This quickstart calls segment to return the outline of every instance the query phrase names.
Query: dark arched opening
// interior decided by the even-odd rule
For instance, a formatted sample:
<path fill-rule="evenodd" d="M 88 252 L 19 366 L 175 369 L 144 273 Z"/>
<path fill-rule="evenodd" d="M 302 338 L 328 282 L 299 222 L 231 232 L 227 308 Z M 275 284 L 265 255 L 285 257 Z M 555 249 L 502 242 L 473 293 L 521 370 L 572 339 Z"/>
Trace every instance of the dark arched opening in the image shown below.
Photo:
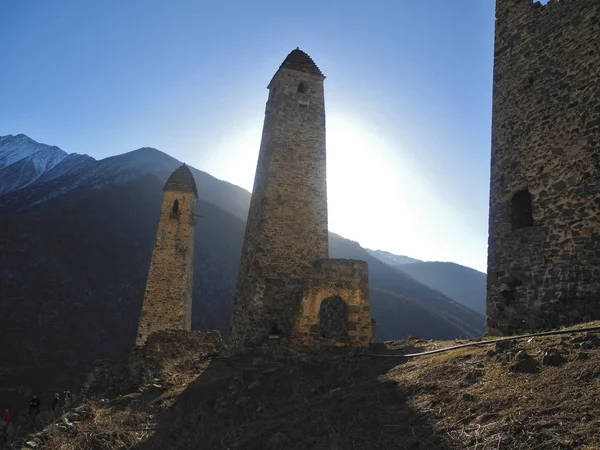
<path fill-rule="evenodd" d="M 531 193 L 526 189 L 515 193 L 511 201 L 511 217 L 512 229 L 513 231 L 519 229 L 531 226 L 533 226 L 532 203 Z"/>
<path fill-rule="evenodd" d="M 300 93 L 304 93 L 306 92 L 306 88 L 304 83 L 302 82 L 298 85 L 297 92 Z"/>
<path fill-rule="evenodd" d="M 330 339 L 344 337 L 348 336 L 348 305 L 338 296 L 332 296 L 322 301 L 319 312 L 320 333 L 322 337 Z"/>
<path fill-rule="evenodd" d="M 272 325 L 270 334 L 273 335 L 280 335 L 281 333 L 280 329 L 278 328 L 277 324 L 273 324 L 275 325 Z"/>
<path fill-rule="evenodd" d="M 178 200 L 175 200 L 173 204 L 172 210 L 172 214 L 176 215 L 179 214 L 179 204 Z"/>

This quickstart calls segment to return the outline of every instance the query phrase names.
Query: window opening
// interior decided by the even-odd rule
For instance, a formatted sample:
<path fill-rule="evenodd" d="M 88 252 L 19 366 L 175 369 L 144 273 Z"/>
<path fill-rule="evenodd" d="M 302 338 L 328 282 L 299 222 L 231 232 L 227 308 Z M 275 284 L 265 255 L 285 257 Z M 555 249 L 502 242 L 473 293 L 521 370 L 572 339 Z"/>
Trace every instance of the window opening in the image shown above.
<path fill-rule="evenodd" d="M 512 231 L 527 227 L 533 226 L 532 203 L 531 195 L 527 189 L 515 193 L 511 201 L 511 211 Z"/>
<path fill-rule="evenodd" d="M 523 284 L 522 280 L 512 276 L 509 276 L 501 281 L 499 290 L 501 296 L 504 300 L 506 305 L 511 307 L 516 306 L 516 288 Z"/>
<path fill-rule="evenodd" d="M 300 93 L 304 93 L 306 92 L 306 88 L 303 82 L 301 82 L 298 87 L 297 92 Z"/>
<path fill-rule="evenodd" d="M 178 200 L 175 200 L 173 204 L 172 210 L 172 214 L 177 215 L 179 214 L 179 204 Z"/>
<path fill-rule="evenodd" d="M 278 328 L 276 324 L 274 324 L 271 328 L 271 335 L 280 335 L 281 333 L 280 329 Z"/>

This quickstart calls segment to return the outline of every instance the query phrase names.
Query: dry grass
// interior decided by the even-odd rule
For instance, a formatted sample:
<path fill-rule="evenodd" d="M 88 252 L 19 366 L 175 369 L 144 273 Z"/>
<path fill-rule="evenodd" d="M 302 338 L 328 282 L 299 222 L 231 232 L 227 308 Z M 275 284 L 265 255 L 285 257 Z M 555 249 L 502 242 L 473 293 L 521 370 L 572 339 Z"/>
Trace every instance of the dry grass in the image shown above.
<path fill-rule="evenodd" d="M 410 402 L 413 407 L 433 419 L 437 432 L 443 435 L 458 448 L 495 449 L 499 448 L 518 449 L 595 449 L 600 443 L 600 350 L 590 350 L 588 360 L 576 360 L 578 350 L 574 349 L 569 338 L 558 337 L 536 338 L 521 345 L 530 355 L 539 360 L 543 350 L 552 347 L 562 350 L 569 361 L 558 367 L 541 367 L 539 374 L 515 373 L 509 370 L 510 363 L 502 363 L 486 355 L 487 349 L 467 348 L 421 358 L 391 371 L 389 376 L 411 391 Z"/>
<path fill-rule="evenodd" d="M 80 409 L 80 417 L 75 418 L 72 414 L 66 414 L 76 422 L 64 421 L 60 424 L 55 424 L 49 427 L 41 434 L 39 443 L 42 448 L 61 450 L 82 450 L 86 449 L 103 450 L 124 449 L 131 448 L 148 437 L 149 432 L 135 431 L 144 428 L 150 418 L 147 412 L 142 408 L 137 407 L 135 403 L 130 404 L 129 409 L 119 410 L 105 402 L 88 401 Z"/>
<path fill-rule="evenodd" d="M 548 347 L 561 348 L 568 360 L 559 367 L 544 366 L 534 374 L 511 372 L 511 361 L 503 362 L 487 354 L 493 346 L 467 348 L 418 358 L 405 363 L 391 359 L 353 358 L 346 353 L 322 355 L 315 358 L 282 359 L 241 357 L 216 359 L 212 361 L 194 359 L 170 362 L 163 378 L 131 394 L 106 400 L 88 400 L 80 409 L 81 417 L 70 426 L 50 427 L 38 437 L 38 448 L 58 450 L 114 449 L 236 449 L 423 449 L 567 449 L 600 450 L 600 349 L 586 350 L 589 359 L 577 360 L 578 351 L 568 336 L 554 336 L 521 342 L 522 347 L 537 360 Z M 451 342 L 412 341 L 421 350 L 456 344 Z M 389 342 L 386 347 L 395 352 L 407 351 L 407 342 Z"/>

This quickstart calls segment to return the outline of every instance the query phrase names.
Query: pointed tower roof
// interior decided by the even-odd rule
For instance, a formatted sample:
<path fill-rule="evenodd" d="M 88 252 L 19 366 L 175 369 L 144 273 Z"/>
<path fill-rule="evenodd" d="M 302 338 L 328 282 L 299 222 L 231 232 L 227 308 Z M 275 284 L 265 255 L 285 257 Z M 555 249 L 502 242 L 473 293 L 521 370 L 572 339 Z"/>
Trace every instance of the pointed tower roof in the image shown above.
<path fill-rule="evenodd" d="M 190 192 L 194 193 L 195 197 L 198 198 L 198 195 L 195 181 L 193 176 L 191 172 L 188 167 L 184 164 L 175 170 L 170 176 L 165 185 L 163 190 Z"/>
<path fill-rule="evenodd" d="M 281 65 L 279 69 L 284 68 L 295 70 L 312 74 L 320 76 L 325 78 L 321 71 L 309 55 L 298 48 L 291 51 Z"/>

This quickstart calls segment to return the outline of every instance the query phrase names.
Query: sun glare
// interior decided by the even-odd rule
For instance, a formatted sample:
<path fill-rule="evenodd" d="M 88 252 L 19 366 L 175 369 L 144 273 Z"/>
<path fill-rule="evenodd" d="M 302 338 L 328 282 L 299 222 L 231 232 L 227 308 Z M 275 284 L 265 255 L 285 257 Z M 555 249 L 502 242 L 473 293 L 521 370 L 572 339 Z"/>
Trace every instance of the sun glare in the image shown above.
<path fill-rule="evenodd" d="M 359 240 L 361 244 L 368 246 L 384 240 L 388 237 L 410 234 L 416 231 L 414 222 L 406 220 L 409 210 L 406 199 L 402 194 L 402 174 L 397 171 L 397 159 L 386 142 L 363 127 L 358 126 L 354 121 L 334 116 L 327 122 L 327 168 L 329 229 L 350 239 Z"/>
<path fill-rule="evenodd" d="M 453 260 L 464 263 L 469 263 L 475 241 L 457 247 L 456 236 L 461 234 L 464 226 L 448 200 L 444 200 L 431 186 L 436 181 L 416 163 L 418 156 L 414 149 L 415 144 L 392 141 L 387 139 L 369 123 L 330 111 L 327 122 L 327 170 L 329 230 L 346 238 L 359 242 L 363 247 L 384 250 L 426 260 Z M 205 160 L 201 168 L 221 179 L 229 181 L 248 190 L 252 190 L 260 142 L 260 127 L 255 123 L 232 136 L 225 136 L 215 147 L 214 157 Z"/>

